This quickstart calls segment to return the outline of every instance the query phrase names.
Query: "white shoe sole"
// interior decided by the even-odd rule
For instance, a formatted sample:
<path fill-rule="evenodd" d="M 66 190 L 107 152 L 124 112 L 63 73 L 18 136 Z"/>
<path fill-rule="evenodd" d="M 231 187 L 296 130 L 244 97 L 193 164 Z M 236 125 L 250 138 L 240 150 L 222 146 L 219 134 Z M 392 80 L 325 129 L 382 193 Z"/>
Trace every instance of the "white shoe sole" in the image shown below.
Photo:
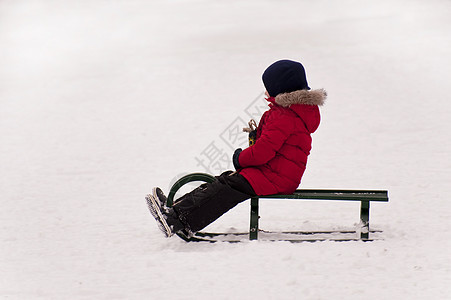
<path fill-rule="evenodd" d="M 166 237 L 170 237 L 173 235 L 172 231 L 170 227 L 167 223 L 162 213 L 159 204 L 158 206 L 158 201 L 153 195 L 149 194 L 145 197 L 145 198 L 150 212 L 157 222 L 159 229 L 164 233 Z"/>

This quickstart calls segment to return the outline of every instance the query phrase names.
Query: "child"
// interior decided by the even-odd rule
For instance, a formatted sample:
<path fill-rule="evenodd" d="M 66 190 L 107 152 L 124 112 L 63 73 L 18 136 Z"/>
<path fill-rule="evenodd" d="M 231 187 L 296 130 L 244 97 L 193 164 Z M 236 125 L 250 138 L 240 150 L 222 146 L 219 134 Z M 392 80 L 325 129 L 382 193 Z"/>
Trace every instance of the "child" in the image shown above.
<path fill-rule="evenodd" d="M 311 135 L 318 128 L 320 121 L 320 114 L 318 106 L 323 105 L 327 95 L 324 89 L 310 91 L 306 78 L 304 67 L 298 62 L 287 60 L 280 60 L 269 66 L 264 72 L 262 77 L 266 90 L 266 94 L 270 109 L 264 113 L 256 130 L 256 142 L 245 150 L 239 149 L 235 150 L 232 159 L 236 172 L 228 171 L 216 177 L 216 182 L 203 184 L 194 190 L 178 199 L 171 209 L 165 206 L 166 198 L 160 188 L 154 188 L 153 195 L 146 196 L 152 215 L 167 238 L 176 233 L 182 233 L 189 236 L 207 226 L 239 203 L 256 195 L 283 194 L 292 194 L 299 185 L 307 163 L 307 158 L 311 149 Z"/>

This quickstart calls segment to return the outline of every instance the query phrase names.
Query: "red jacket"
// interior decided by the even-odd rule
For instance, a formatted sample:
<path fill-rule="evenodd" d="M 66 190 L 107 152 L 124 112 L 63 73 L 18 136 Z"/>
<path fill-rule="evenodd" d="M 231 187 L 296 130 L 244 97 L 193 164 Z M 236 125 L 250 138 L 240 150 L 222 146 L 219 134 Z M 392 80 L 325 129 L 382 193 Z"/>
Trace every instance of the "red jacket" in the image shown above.
<path fill-rule="evenodd" d="M 254 145 L 242 151 L 239 156 L 239 163 L 242 168 L 238 171 L 249 181 L 257 195 L 282 194 L 291 194 L 298 188 L 307 163 L 307 158 L 311 149 L 311 133 L 315 132 L 320 122 L 320 114 L 318 106 L 323 104 L 327 95 L 324 90 L 301 90 L 289 93 L 280 94 L 268 100 L 274 103 L 269 110 L 264 113 L 257 129 L 257 139 Z"/>

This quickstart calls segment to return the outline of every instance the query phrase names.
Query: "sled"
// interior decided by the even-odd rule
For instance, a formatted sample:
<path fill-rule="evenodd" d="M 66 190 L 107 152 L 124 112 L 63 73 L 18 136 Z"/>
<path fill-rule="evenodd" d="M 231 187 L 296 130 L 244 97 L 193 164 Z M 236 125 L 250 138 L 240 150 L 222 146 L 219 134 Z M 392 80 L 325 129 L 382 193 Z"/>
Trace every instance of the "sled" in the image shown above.
<path fill-rule="evenodd" d="M 216 242 L 220 241 L 233 242 L 238 242 L 246 240 L 259 240 L 280 241 L 301 242 L 305 241 L 309 242 L 330 240 L 331 241 L 372 241 L 380 239 L 381 230 L 370 230 L 370 202 L 389 202 L 388 190 L 347 190 L 307 189 L 298 189 L 293 194 L 287 195 L 269 195 L 252 197 L 250 203 L 250 228 L 249 232 L 234 232 L 218 233 L 198 232 L 192 237 L 188 237 L 178 234 L 182 239 L 188 242 L 195 241 Z M 334 201 L 356 201 L 360 202 L 360 222 L 358 228 L 354 230 L 320 231 L 294 231 L 276 232 L 266 231 L 259 229 L 259 199 L 283 199 Z M 175 194 L 184 185 L 191 182 L 198 181 L 210 183 L 216 180 L 214 176 L 204 173 L 191 173 L 180 178 L 171 188 L 168 197 L 167 206 L 173 206 Z"/>

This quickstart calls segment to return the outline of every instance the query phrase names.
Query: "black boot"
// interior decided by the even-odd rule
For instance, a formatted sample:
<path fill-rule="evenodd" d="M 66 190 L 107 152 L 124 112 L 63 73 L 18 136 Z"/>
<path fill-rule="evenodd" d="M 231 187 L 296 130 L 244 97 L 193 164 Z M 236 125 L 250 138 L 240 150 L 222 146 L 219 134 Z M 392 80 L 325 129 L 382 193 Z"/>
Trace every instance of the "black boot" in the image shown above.
<path fill-rule="evenodd" d="M 165 218 L 167 223 L 170 227 L 173 234 L 176 233 L 181 230 L 185 229 L 185 225 L 182 222 L 178 217 L 176 213 L 173 208 L 166 208 L 163 214 Z"/>
<path fill-rule="evenodd" d="M 187 225 L 180 219 L 176 211 L 171 207 L 167 207 L 167 198 L 163 192 L 158 186 L 153 189 L 153 194 L 154 198 L 159 206 L 162 213 L 164 217 L 166 222 L 171 230 L 171 235 L 180 231 L 183 231 L 185 235 L 189 236 L 193 235 L 191 231 Z"/>

